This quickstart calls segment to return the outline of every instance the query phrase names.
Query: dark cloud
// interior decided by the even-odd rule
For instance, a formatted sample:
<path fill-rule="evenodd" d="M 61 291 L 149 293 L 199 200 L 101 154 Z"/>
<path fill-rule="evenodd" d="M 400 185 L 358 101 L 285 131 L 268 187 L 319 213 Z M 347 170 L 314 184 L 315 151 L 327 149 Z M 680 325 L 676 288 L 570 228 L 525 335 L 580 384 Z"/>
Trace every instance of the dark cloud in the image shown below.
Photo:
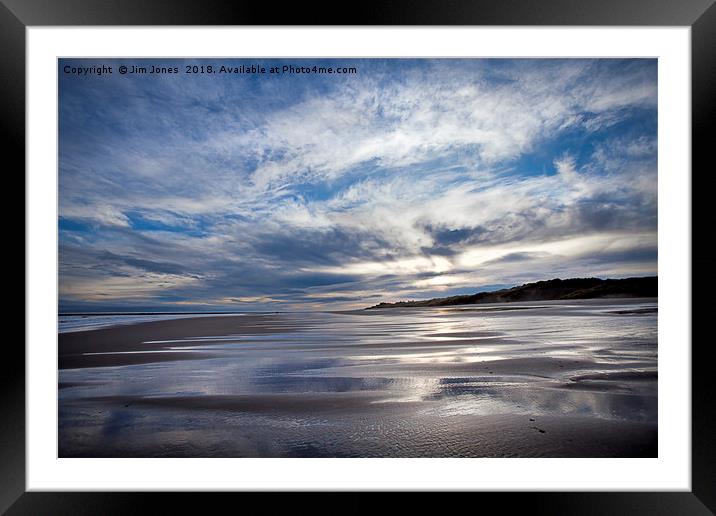
<path fill-rule="evenodd" d="M 500 264 L 523 262 L 534 260 L 542 260 L 551 256 L 547 253 L 537 252 L 516 252 L 507 254 L 499 258 L 485 262 L 484 266 Z"/>
<path fill-rule="evenodd" d="M 453 246 L 451 245 L 458 244 L 467 243 L 471 241 L 476 241 L 486 232 L 485 228 L 480 226 L 476 227 L 465 227 L 456 229 L 436 228 L 428 225 L 425 229 L 430 233 L 438 247 Z"/>
<path fill-rule="evenodd" d="M 167 262 L 159 262 L 127 256 L 122 256 L 106 251 L 105 251 L 98 254 L 96 258 L 104 264 L 108 263 L 123 264 L 150 272 L 169 274 L 176 274 L 180 275 L 187 272 L 185 267 L 179 264 Z"/>
<path fill-rule="evenodd" d="M 251 238 L 251 243 L 257 254 L 262 256 L 266 259 L 289 264 L 301 263 L 313 265 L 341 265 L 348 260 L 371 259 L 377 256 L 385 256 L 393 247 L 390 243 L 367 231 L 354 231 L 344 228 L 337 227 L 328 229 L 313 230 L 299 229 L 277 233 L 262 233 L 255 235 Z"/>
<path fill-rule="evenodd" d="M 656 246 L 649 246 L 645 247 L 634 247 L 636 248 L 615 252 L 601 252 L 589 257 L 582 259 L 586 262 L 600 264 L 612 264 L 616 265 L 620 264 L 641 263 L 652 263 L 656 264 L 658 257 L 658 250 Z"/>

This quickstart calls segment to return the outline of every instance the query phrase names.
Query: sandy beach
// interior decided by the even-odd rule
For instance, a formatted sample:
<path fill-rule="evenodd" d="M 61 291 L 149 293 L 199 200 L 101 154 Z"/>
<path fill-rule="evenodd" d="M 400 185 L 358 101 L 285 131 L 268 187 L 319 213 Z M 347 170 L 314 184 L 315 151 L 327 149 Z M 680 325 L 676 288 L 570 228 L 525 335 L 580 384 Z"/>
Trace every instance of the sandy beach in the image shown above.
<path fill-rule="evenodd" d="M 400 309 L 377 311 L 263 314 L 172 319 L 58 334 L 59 456 L 397 457 L 657 457 L 657 368 L 656 301 L 652 299 L 524 303 L 496 306 Z"/>
<path fill-rule="evenodd" d="M 227 334 L 256 335 L 296 330 L 298 323 L 284 321 L 277 317 L 267 316 L 237 315 L 238 316 L 199 317 L 155 321 L 59 334 L 58 363 L 60 369 L 125 365 L 186 359 L 200 357 L 195 353 L 169 352 L 171 348 L 196 345 L 194 341 L 178 339 L 189 339 L 210 334 L 223 335 Z M 158 340 L 172 340 L 171 346 L 161 344 Z M 164 353 L 155 353 L 163 350 L 168 351 Z"/>

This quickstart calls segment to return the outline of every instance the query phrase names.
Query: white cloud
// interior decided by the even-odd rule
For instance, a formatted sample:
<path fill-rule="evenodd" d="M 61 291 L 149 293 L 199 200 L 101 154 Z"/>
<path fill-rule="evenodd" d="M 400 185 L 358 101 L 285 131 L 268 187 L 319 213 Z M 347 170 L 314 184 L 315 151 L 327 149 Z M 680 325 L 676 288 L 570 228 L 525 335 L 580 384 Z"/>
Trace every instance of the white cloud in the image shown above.
<path fill-rule="evenodd" d="M 71 204 L 67 206 L 63 206 L 60 212 L 60 216 L 69 218 L 95 222 L 105 226 L 129 227 L 129 219 L 122 211 L 115 206 L 103 203 L 89 205 L 77 204 Z"/>

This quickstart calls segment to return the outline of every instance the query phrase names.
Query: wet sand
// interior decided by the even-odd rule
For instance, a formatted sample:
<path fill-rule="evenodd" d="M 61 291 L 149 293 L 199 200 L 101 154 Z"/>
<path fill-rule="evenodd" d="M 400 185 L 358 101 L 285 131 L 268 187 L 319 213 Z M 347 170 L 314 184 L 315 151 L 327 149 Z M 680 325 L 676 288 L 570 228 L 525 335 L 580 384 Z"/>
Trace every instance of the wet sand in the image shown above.
<path fill-rule="evenodd" d="M 197 343 L 189 341 L 175 341 L 170 345 L 146 344 L 155 341 L 200 337 L 208 335 L 255 335 L 290 331 L 294 331 L 301 325 L 294 323 L 288 323 L 274 316 L 264 315 L 238 315 L 236 316 L 202 317 L 145 322 L 132 325 L 122 325 L 85 331 L 58 334 L 58 365 L 60 369 L 127 365 L 165 361 L 202 358 L 199 354 L 177 352 L 155 353 L 172 347 L 191 346 Z"/>
<path fill-rule="evenodd" d="M 223 316 L 148 322 L 59 334 L 59 456 L 111 456 L 345 457 L 657 457 L 657 378 L 656 304 L 654 299 L 539 303 L 520 307 L 498 306 L 480 310 L 426 308 L 362 312 Z"/>
<path fill-rule="evenodd" d="M 145 415 L 140 419 L 128 417 L 124 423 L 115 422 L 111 430 L 87 427 L 77 431 L 72 440 L 60 441 L 60 457 L 318 457 L 322 458 L 363 457 L 446 457 L 451 458 L 508 457 L 656 457 L 657 436 L 652 424 L 623 422 L 585 417 L 564 417 L 503 414 L 480 416 L 457 414 L 446 417 L 435 414 L 423 415 L 420 424 L 413 424 L 415 405 L 383 404 L 368 417 L 362 412 L 366 409 L 352 397 L 343 410 L 326 410 L 325 404 L 308 419 L 300 419 L 292 424 L 268 411 L 279 409 L 267 403 L 260 406 L 260 413 L 250 418 L 233 419 L 225 410 L 250 410 L 251 407 L 235 405 L 233 401 L 219 403 L 210 399 L 184 403 L 173 399 L 165 406 L 155 401 L 145 413 L 164 420 L 154 431 L 144 433 L 141 439 L 127 439 L 130 429 L 121 425 L 147 424 Z M 103 408 L 114 413 L 141 413 L 148 408 L 116 400 Z M 296 414 L 301 412 L 293 408 L 289 413 Z"/>

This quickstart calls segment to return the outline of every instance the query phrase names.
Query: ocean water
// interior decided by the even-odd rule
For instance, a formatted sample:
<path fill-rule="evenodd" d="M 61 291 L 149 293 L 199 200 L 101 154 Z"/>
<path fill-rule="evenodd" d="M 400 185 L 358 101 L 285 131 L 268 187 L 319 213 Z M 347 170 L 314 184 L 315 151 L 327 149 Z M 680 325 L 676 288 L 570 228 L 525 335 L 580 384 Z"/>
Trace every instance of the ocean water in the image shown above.
<path fill-rule="evenodd" d="M 657 303 L 653 299 L 518 303 L 436 308 L 409 308 L 365 311 L 264 314 L 265 328 L 260 332 L 208 333 L 200 336 L 146 340 L 145 346 L 158 361 L 124 366 L 59 370 L 59 427 L 58 454 L 64 456 L 379 457 L 442 457 L 657 456 Z M 195 359 L 164 361 L 165 356 L 179 351 L 197 354 Z"/>

